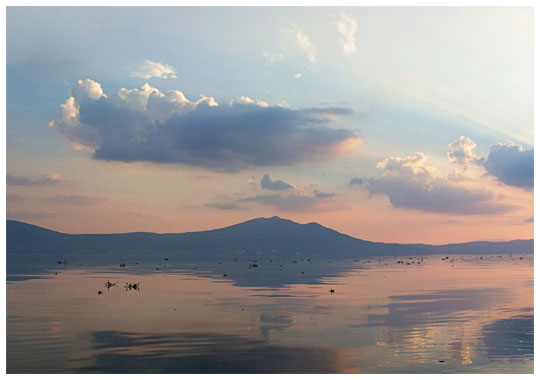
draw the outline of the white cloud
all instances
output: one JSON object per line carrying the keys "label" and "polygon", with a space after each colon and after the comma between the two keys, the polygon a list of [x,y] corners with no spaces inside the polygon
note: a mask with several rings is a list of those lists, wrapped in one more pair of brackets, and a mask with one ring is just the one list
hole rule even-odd
{"label": "white cloud", "polygon": [[346,14],[342,14],[336,24],[338,32],[340,35],[340,42],[342,46],[344,54],[350,59],[351,55],[356,53],[356,33],[358,28],[357,24],[355,20]]}
{"label": "white cloud", "polygon": [[482,160],[471,151],[477,146],[472,140],[464,136],[460,136],[459,139],[448,145],[447,157],[451,163],[454,163],[466,169],[468,164],[477,164]]}
{"label": "white cloud", "polygon": [[135,77],[146,79],[153,78],[159,78],[163,79],[172,78],[177,78],[175,70],[172,66],[158,62],[155,62],[148,59],[144,59],[143,61],[137,64],[130,68],[130,76]]}
{"label": "white cloud", "polygon": [[86,79],[82,80],[77,80],[78,87],[73,88],[71,92],[75,99],[79,102],[85,97],[94,100],[98,99],[102,97],[106,97],[101,87],[100,83],[97,82],[90,79]]}
{"label": "white cloud", "polygon": [[277,63],[282,62],[284,58],[284,55],[280,53],[270,53],[266,51],[263,51],[261,54],[262,56],[266,61],[268,65],[273,65]]}
{"label": "white cloud", "polygon": [[295,80],[296,79],[300,79],[303,75],[302,73],[298,73],[294,75]]}
{"label": "white cloud", "polygon": [[230,102],[231,105],[236,104],[254,104],[260,107],[268,107],[269,105],[268,103],[260,100],[254,100],[247,96],[242,96],[235,99],[232,99]]}
{"label": "white cloud", "polygon": [[318,53],[317,49],[307,34],[302,31],[298,26],[292,25],[287,31],[287,37],[296,44],[299,49],[303,52],[306,58],[310,64],[315,64],[317,60]]}

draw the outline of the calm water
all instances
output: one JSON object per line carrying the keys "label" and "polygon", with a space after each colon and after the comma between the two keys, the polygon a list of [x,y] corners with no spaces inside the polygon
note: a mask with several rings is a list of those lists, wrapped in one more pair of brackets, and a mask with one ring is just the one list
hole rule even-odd
{"label": "calm water", "polygon": [[[533,256],[451,256],[443,261],[440,256],[429,256],[412,260],[408,258],[384,258],[367,261],[310,261],[303,259],[236,258],[219,261],[212,259],[186,262],[183,258],[156,258],[144,263],[125,258],[125,266],[91,264],[89,260],[70,258],[66,264],[59,264],[53,259],[33,255],[35,266],[26,270],[20,265],[13,267],[8,259],[7,306],[7,373],[117,373],[163,372],[168,373],[407,373],[508,373],[533,373]],[[125,282],[140,284],[140,290],[124,289]],[[103,284],[108,280],[119,284],[108,289]]]}

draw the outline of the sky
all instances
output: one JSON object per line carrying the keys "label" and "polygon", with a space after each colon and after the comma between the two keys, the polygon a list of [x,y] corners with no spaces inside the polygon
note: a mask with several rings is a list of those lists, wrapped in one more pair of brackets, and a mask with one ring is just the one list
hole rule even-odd
{"label": "sky", "polygon": [[507,240],[533,237],[533,7],[524,7],[126,7],[7,7],[6,48],[6,217],[69,233],[104,233],[137,231],[180,232],[214,229],[259,217],[279,216],[302,223],[314,221],[355,237],[372,241],[439,244],[479,240]]}

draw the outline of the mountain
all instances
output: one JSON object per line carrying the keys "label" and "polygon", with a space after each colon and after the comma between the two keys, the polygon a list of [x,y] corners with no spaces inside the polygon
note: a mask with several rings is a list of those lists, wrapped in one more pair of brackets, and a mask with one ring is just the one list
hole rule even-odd
{"label": "mountain", "polygon": [[171,253],[196,253],[207,254],[258,253],[292,254],[301,252],[319,258],[357,257],[383,255],[415,255],[463,253],[476,254],[533,253],[533,240],[515,240],[507,242],[473,242],[460,244],[438,245],[414,244],[395,244],[372,242],[351,237],[315,223],[301,224],[277,217],[253,219],[242,223],[219,229],[197,232],[158,234],[143,232],[116,234],[66,234],[25,223],[11,220],[7,220],[7,253],[70,253],[145,253],[152,254]]}

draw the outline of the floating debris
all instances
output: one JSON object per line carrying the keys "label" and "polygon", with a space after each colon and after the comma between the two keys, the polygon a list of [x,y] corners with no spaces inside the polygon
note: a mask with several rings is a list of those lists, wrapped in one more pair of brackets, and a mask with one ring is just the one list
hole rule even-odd
{"label": "floating debris", "polygon": [[106,283],[105,281],[105,284],[104,284],[107,289],[110,289],[112,287],[117,287],[115,286],[119,283],[118,282],[114,282],[114,283],[109,281],[108,279]]}
{"label": "floating debris", "polygon": [[124,288],[127,290],[135,290],[139,291],[140,289],[139,283],[130,283],[126,282],[124,286]]}

